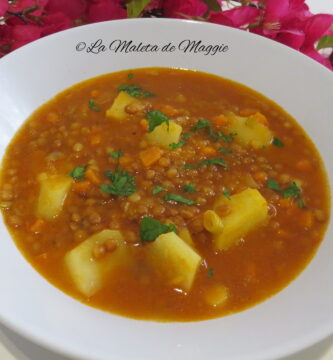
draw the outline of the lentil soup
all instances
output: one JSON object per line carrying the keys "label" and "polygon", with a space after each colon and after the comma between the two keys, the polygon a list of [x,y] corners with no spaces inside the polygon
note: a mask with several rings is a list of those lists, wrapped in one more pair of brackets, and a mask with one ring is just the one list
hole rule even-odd
{"label": "lentil soup", "polygon": [[273,295],[287,285],[310,261],[323,238],[329,218],[329,189],[322,162],[312,142],[297,123],[276,104],[247,87],[216,76],[187,70],[152,68],[118,72],[91,79],[66,90],[41,107],[27,120],[9,145],[2,165],[0,195],[0,204],[5,221],[18,247],[36,270],[61,290],[89,305],[129,317],[162,321],[182,321],[203,320],[241,311]]}

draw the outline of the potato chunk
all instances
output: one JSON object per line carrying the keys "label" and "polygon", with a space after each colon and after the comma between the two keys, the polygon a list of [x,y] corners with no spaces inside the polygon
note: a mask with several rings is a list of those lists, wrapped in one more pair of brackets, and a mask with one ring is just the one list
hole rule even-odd
{"label": "potato chunk", "polygon": [[236,133],[235,140],[243,145],[247,146],[251,146],[256,149],[258,149],[264,146],[268,146],[271,142],[273,138],[273,134],[267,126],[259,122],[256,118],[251,116],[247,117],[242,117],[238,116],[231,114],[233,115],[228,115],[229,123],[227,127],[229,133]]}
{"label": "potato chunk", "polygon": [[[84,295],[88,297],[93,295],[102,288],[107,278],[117,266],[126,261],[126,246],[121,232],[117,230],[104,230],[95,234],[84,241],[65,255],[65,264],[74,283],[79,291]],[[105,254],[99,258],[94,258],[94,249],[98,246],[102,246],[111,240],[114,244],[112,251],[108,252],[106,247]]]}
{"label": "potato chunk", "polygon": [[147,142],[151,145],[157,145],[162,146],[168,148],[168,146],[172,143],[178,143],[179,141],[182,130],[182,127],[174,122],[173,121],[169,121],[169,130],[166,123],[162,123],[161,125],[156,126],[154,130],[152,132],[145,135]]}
{"label": "potato chunk", "polygon": [[48,220],[54,218],[58,216],[62,210],[65,200],[72,185],[73,181],[70,177],[66,176],[56,176],[52,177],[48,177],[40,181],[40,190],[37,205],[37,216]]}
{"label": "potato chunk", "polygon": [[209,305],[213,307],[217,307],[221,306],[225,304],[229,298],[229,291],[224,285],[218,284],[214,284],[207,288],[204,293],[204,297],[206,301]]}
{"label": "potato chunk", "polygon": [[[268,214],[268,205],[265,199],[257,189],[247,189],[239,193],[231,196],[231,200],[229,200],[223,195],[217,199],[214,205],[214,211],[217,215],[219,212],[219,207],[224,209],[227,207],[229,211],[226,216],[222,216],[221,218],[223,225],[220,232],[211,231],[216,228],[209,223],[208,228],[206,225],[206,230],[212,232],[214,245],[217,250],[226,250],[242,237],[250,231],[263,224],[267,218]],[[210,209],[207,213],[212,212]]]}
{"label": "potato chunk", "polygon": [[128,94],[127,92],[121,91],[118,95],[113,102],[112,106],[106,111],[106,116],[109,118],[116,119],[114,120],[122,121],[126,119],[128,115],[125,110],[126,106],[127,106],[137,100]]}
{"label": "potato chunk", "polygon": [[167,284],[181,289],[187,292],[190,291],[198,269],[202,259],[200,255],[195,251],[183,240],[173,232],[160,235],[154,242],[147,244],[147,249],[149,261],[158,276],[162,278]]}

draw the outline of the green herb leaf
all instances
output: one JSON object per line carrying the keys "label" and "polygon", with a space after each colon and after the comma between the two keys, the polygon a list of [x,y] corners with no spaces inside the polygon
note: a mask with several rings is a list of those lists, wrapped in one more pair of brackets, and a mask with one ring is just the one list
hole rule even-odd
{"label": "green herb leaf", "polygon": [[100,185],[100,189],[104,192],[110,194],[120,196],[128,196],[132,194],[136,191],[136,186],[134,176],[124,170],[120,170],[118,164],[115,170],[116,171],[112,173],[109,169],[105,173],[106,177],[112,182],[108,185]]}
{"label": "green herb leaf", "polygon": [[134,78],[134,74],[132,73],[128,73],[127,76],[129,80],[132,80]]}
{"label": "green herb leaf", "polygon": [[140,226],[140,233],[141,241],[144,242],[151,242],[155,240],[159,235],[173,231],[175,232],[176,228],[174,224],[172,224],[166,225],[161,222],[150,217],[149,217],[144,216],[142,220]]}
{"label": "green herb leaf", "polygon": [[229,154],[233,153],[232,150],[227,149],[225,148],[221,148],[219,149],[218,150],[218,151],[225,154]]}
{"label": "green herb leaf", "polygon": [[185,198],[180,195],[176,194],[167,194],[162,198],[166,201],[172,200],[173,201],[186,204],[189,205],[194,205],[197,203],[193,200]]}
{"label": "green herb leaf", "polygon": [[184,165],[184,168],[187,169],[194,169],[204,165],[217,165],[221,166],[226,169],[228,168],[227,164],[225,163],[223,159],[219,158],[215,158],[211,159],[207,159],[195,164]]}
{"label": "green herb leaf", "polygon": [[207,271],[207,276],[208,278],[212,278],[214,275],[214,269],[212,268],[208,268]]}
{"label": "green herb leaf", "polygon": [[226,188],[223,192],[223,195],[229,200],[231,200],[231,194],[229,190],[227,189]]}
{"label": "green herb leaf", "polygon": [[196,131],[207,127],[211,127],[211,123],[207,120],[203,119],[199,119],[197,122],[197,124],[192,127],[191,130],[191,131],[195,132]]}
{"label": "green herb leaf", "polygon": [[151,132],[158,126],[165,122],[167,125],[169,130],[169,120],[168,116],[161,112],[157,110],[151,110],[146,114],[148,121],[149,125],[148,130],[149,134]]}
{"label": "green herb leaf", "polygon": [[79,167],[75,167],[71,173],[70,172],[69,176],[77,180],[82,180],[84,179],[84,175],[86,170],[86,166],[77,166]]}
{"label": "green herb leaf", "polygon": [[128,18],[133,18],[138,17],[145,8],[152,0],[133,0],[126,4]]}
{"label": "green herb leaf", "polygon": [[181,137],[181,138],[178,143],[173,143],[169,144],[169,148],[172,149],[176,149],[183,146],[187,143],[186,140],[186,139],[190,137],[190,134],[188,133],[184,133]]}
{"label": "green herb leaf", "polygon": [[271,190],[279,191],[282,190],[282,189],[278,182],[274,179],[268,179],[267,182],[267,188]]}
{"label": "green herb leaf", "polygon": [[142,90],[140,86],[136,85],[122,85],[118,87],[119,92],[120,91],[124,91],[127,92],[130,96],[138,98],[150,97],[154,97],[155,95],[149,92]]}
{"label": "green herb leaf", "polygon": [[262,148],[264,150],[268,149],[267,148],[267,146],[263,145]]}
{"label": "green herb leaf", "polygon": [[165,188],[159,185],[155,187],[152,189],[152,194],[155,195],[161,192],[166,190]]}
{"label": "green herb leaf", "polygon": [[189,184],[185,184],[183,187],[183,191],[187,193],[195,193],[196,191],[195,185],[190,183]]}
{"label": "green herb leaf", "polygon": [[301,209],[305,208],[305,205],[303,201],[300,196],[297,196],[296,199],[297,202],[300,209],[301,207]]}
{"label": "green herb leaf", "polygon": [[284,198],[287,198],[296,197],[300,195],[301,191],[300,189],[295,182],[293,182],[288,186],[289,187],[285,189],[282,194]]}
{"label": "green herb leaf", "polygon": [[118,151],[111,151],[110,150],[109,155],[112,157],[117,160],[122,156],[123,156],[123,152],[120,150]]}
{"label": "green herb leaf", "polygon": [[275,145],[277,147],[284,147],[284,143],[279,139],[276,137],[274,137],[272,142],[274,146]]}
{"label": "green herb leaf", "polygon": [[173,223],[169,223],[171,224],[168,224],[170,231],[177,233],[177,229],[175,225]]}
{"label": "green herb leaf", "polygon": [[88,107],[92,110],[97,112],[101,111],[101,109],[95,105],[95,100],[93,99],[89,99]]}
{"label": "green herb leaf", "polygon": [[323,36],[319,41],[316,47],[317,50],[321,50],[320,49],[333,47],[333,35],[325,35],[327,36]]}

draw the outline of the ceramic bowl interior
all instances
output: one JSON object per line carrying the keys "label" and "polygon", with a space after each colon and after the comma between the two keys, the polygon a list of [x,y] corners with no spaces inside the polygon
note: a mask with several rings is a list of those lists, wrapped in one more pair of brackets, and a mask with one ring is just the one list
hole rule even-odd
{"label": "ceramic bowl interior", "polygon": [[[314,141],[324,160],[331,184],[333,178],[332,145],[333,123],[333,75],[320,65],[293,50],[269,40],[241,31],[211,24],[174,20],[139,19],[107,22],[77,28],[50,36],[18,50],[0,60],[0,158],[13,135],[27,117],[38,107],[60,91],[80,81],[102,74],[126,69],[157,66],[183,68],[204,71],[237,81],[259,91],[279,104],[301,124]],[[301,275],[279,294],[248,310],[234,315],[207,321],[187,323],[161,323],[132,320],[103,312],[79,303],[51,285],[29,265],[14,244],[0,219],[0,281],[1,285],[0,320],[25,336],[56,351],[82,359],[97,360],[118,360],[181,359],[268,360],[277,358],[308,346],[333,332],[333,289],[332,285],[333,262],[333,227],[331,222],[325,239],[313,260]],[[139,43],[157,45],[158,51],[116,51],[117,41],[128,41],[138,49]],[[189,41],[200,41],[201,51],[184,51]],[[161,51],[169,42],[176,47],[174,51]]]}

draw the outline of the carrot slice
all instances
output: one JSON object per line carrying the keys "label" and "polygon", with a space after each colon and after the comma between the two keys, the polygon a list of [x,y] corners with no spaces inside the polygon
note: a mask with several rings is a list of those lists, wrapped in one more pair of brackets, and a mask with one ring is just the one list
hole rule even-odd
{"label": "carrot slice", "polygon": [[96,170],[92,169],[93,168],[88,168],[85,173],[85,175],[86,179],[90,181],[91,183],[96,184],[100,184],[101,182],[101,180]]}
{"label": "carrot slice", "polygon": [[91,185],[91,182],[87,180],[85,181],[74,182],[72,186],[72,191],[73,191],[79,194],[85,194],[89,189]]}
{"label": "carrot slice", "polygon": [[260,123],[266,126],[270,125],[269,124],[267,119],[266,116],[259,112],[257,112],[251,117],[253,118]]}
{"label": "carrot slice", "polygon": [[159,160],[163,153],[163,152],[160,148],[156,146],[152,146],[145,150],[140,152],[140,155],[139,155],[142,162],[145,167],[149,167]]}
{"label": "carrot slice", "polygon": [[221,114],[222,115],[217,116],[212,119],[212,122],[216,127],[221,128],[219,127],[224,127],[228,125],[230,121],[229,120],[225,115]]}

